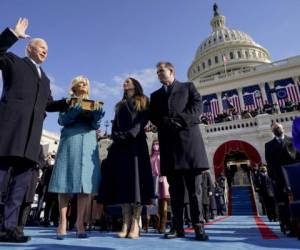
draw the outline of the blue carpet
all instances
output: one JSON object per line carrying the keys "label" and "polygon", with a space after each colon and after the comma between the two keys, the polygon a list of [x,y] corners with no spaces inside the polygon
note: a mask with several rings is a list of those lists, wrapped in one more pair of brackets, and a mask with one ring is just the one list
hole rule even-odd
{"label": "blue carpet", "polygon": [[26,233],[34,238],[29,242],[24,244],[0,243],[0,250],[48,250],[52,249],[63,250],[75,249],[84,250],[92,250],[96,249],[101,250],[152,250],[191,249],[198,249],[213,250],[218,249],[225,250],[229,249],[240,250],[255,250],[259,249],[266,250],[278,249],[276,250],[300,249],[300,242],[295,238],[288,238],[281,234],[278,223],[265,221],[267,220],[263,217],[266,224],[279,236],[279,240],[266,240],[262,239],[260,232],[257,227],[253,216],[232,216],[214,224],[206,226],[206,230],[209,235],[210,240],[206,242],[198,242],[193,239],[193,233],[187,233],[187,238],[171,240],[166,240],[156,233],[142,233],[141,238],[137,240],[123,239],[116,238],[116,233],[91,232],[88,239],[77,239],[74,232],[70,232],[65,240],[59,241],[55,239],[55,228],[50,228],[32,227],[26,229]]}
{"label": "blue carpet", "polygon": [[251,204],[252,196],[250,187],[233,187],[231,188],[232,196],[232,215],[236,216],[241,215],[253,215],[252,202]]}

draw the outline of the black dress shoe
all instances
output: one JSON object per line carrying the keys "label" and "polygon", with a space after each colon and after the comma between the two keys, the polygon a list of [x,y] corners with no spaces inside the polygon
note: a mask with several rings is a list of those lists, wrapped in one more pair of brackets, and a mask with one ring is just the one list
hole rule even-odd
{"label": "black dress shoe", "polygon": [[185,236],[184,230],[179,230],[171,229],[170,232],[166,233],[164,236],[165,239],[171,239],[180,238],[184,238]]}
{"label": "black dress shoe", "polygon": [[27,242],[31,240],[31,237],[29,236],[25,236],[23,233],[23,232],[18,231],[18,228],[17,228],[13,230],[6,230],[6,234],[1,236],[0,238],[0,242],[10,242],[19,243],[23,243]]}
{"label": "black dress shoe", "polygon": [[288,237],[296,237],[296,233],[292,230],[290,231],[285,235]]}
{"label": "black dress shoe", "polygon": [[42,222],[42,225],[45,227],[49,227],[50,226],[50,222],[46,220]]}
{"label": "black dress shoe", "polygon": [[201,241],[205,241],[209,239],[208,235],[205,233],[204,226],[196,226],[195,229],[195,239]]}
{"label": "black dress shoe", "polygon": [[31,237],[29,236],[18,236],[14,237],[11,235],[6,234],[6,235],[0,237],[0,242],[8,242],[19,243],[23,243],[27,242],[31,240]]}

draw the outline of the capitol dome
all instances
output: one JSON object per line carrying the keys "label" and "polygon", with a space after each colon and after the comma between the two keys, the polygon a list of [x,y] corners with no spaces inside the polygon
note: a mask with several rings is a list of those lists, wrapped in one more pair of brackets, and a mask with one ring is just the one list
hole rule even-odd
{"label": "capitol dome", "polygon": [[211,34],[202,42],[198,48],[193,62],[188,71],[188,76],[189,80],[210,78],[216,75],[221,75],[225,73],[240,70],[244,70],[262,64],[271,63],[269,51],[257,43],[247,34],[239,30],[227,28],[225,25],[226,18],[218,13],[217,6],[215,3],[214,8],[214,16],[211,21],[211,25],[213,30]]}

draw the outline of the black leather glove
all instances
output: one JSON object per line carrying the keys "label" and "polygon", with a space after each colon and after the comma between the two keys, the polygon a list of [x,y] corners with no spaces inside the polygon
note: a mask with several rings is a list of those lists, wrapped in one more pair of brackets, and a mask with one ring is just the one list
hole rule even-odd
{"label": "black leather glove", "polygon": [[132,138],[132,135],[128,132],[114,132],[112,137],[114,141],[119,142],[124,142]]}
{"label": "black leather glove", "polygon": [[171,118],[170,123],[172,129],[175,130],[173,129],[178,130],[179,130],[183,127],[180,122],[176,119],[175,118]]}
{"label": "black leather glove", "polygon": [[183,127],[179,120],[175,118],[163,117],[163,122],[162,122],[165,129],[169,129],[173,132],[177,132],[179,130],[183,128]]}

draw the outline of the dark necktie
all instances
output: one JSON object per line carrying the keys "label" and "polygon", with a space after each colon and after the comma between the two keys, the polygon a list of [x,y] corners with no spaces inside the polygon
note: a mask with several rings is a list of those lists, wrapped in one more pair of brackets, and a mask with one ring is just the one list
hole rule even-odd
{"label": "dark necktie", "polygon": [[172,89],[172,85],[168,85],[167,88],[167,94],[169,97]]}

